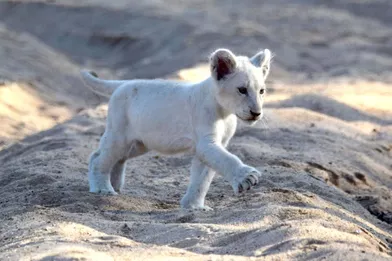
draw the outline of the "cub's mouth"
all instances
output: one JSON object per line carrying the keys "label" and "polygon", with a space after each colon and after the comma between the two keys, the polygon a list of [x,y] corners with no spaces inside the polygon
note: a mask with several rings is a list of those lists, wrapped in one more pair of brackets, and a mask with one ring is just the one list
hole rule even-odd
{"label": "cub's mouth", "polygon": [[236,114],[237,118],[238,118],[243,121],[249,123],[254,123],[260,119],[262,117],[253,117],[247,118],[245,119],[239,116],[237,115],[239,114]]}

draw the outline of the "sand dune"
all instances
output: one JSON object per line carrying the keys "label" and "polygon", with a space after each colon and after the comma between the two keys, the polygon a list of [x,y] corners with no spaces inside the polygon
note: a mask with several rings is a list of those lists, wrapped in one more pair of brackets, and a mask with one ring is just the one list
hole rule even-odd
{"label": "sand dune", "polygon": [[[390,222],[388,209],[382,209],[390,200],[389,183],[391,174],[388,165],[390,157],[387,151],[379,152],[376,148],[383,148],[382,144],[375,146],[374,137],[363,134],[349,123],[301,109],[274,109],[267,112],[275,121],[267,130],[261,125],[255,128],[241,128],[229,148],[247,162],[258,167],[264,174],[260,185],[244,196],[234,197],[229,185],[219,176],[214,182],[207,199],[208,204],[215,208],[214,212],[197,213],[185,212],[178,209],[178,201],[186,188],[190,161],[189,157],[163,157],[151,153],[129,162],[127,185],[123,195],[116,197],[101,197],[87,193],[86,172],[86,157],[97,144],[99,136],[103,132],[105,107],[84,112],[69,122],[57,126],[50,130],[30,137],[0,153],[2,190],[1,195],[3,226],[8,228],[2,234],[2,258],[16,259],[28,255],[34,260],[51,260],[48,256],[81,256],[94,260],[93,255],[108,255],[114,258],[127,258],[144,253],[155,257],[188,255],[204,260],[206,254],[216,259],[219,255],[248,256],[289,259],[313,259],[323,256],[336,260],[345,257],[354,260],[370,259],[377,260],[387,259],[389,251],[388,242],[392,240],[389,226],[380,220]],[[294,123],[292,119],[304,120],[315,125],[311,128],[299,123]],[[375,210],[386,214],[379,219],[369,213]],[[343,131],[339,132],[327,127],[332,126]],[[291,119],[290,128],[286,123]]]}
{"label": "sand dune", "polygon": [[[387,1],[334,1],[262,1],[149,1],[57,1],[50,3],[39,1],[0,1],[0,119],[2,124],[0,138],[0,260],[334,260],[390,260],[392,243],[392,106],[390,39],[392,31],[386,10],[391,4]],[[189,178],[190,157],[182,155],[167,157],[151,152],[128,162],[125,192],[118,196],[98,196],[88,192],[87,161],[89,154],[95,149],[104,130],[107,107],[106,100],[93,94],[81,83],[78,72],[83,67],[94,69],[106,78],[161,77],[196,81],[208,76],[207,58],[210,51],[221,46],[230,47],[236,52],[248,55],[260,48],[270,47],[276,55],[267,89],[265,119],[254,127],[240,126],[228,149],[247,163],[257,167],[263,174],[260,184],[246,194],[235,197],[229,184],[220,176],[216,177],[207,196],[207,204],[215,209],[210,212],[194,212],[181,210],[178,203],[185,191]]]}

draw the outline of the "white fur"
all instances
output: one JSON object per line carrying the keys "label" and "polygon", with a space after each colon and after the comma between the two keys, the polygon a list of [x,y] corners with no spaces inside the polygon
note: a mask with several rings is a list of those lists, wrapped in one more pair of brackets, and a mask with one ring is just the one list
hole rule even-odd
{"label": "white fur", "polygon": [[[259,90],[265,88],[265,79],[269,72],[271,53],[267,48],[250,59],[243,56],[236,56],[227,49],[218,49],[210,57],[211,77],[199,83],[186,83],[163,80],[146,80],[108,81],[99,79],[85,71],[81,72],[85,83],[97,93],[110,96],[106,130],[100,141],[99,149],[90,156],[89,175],[90,192],[105,194],[116,194],[121,191],[124,183],[124,172],[126,160],[143,154],[150,150],[166,154],[173,154],[192,151],[195,155],[192,162],[190,183],[181,203],[182,208],[201,209],[210,209],[203,203],[215,172],[222,174],[237,194],[248,189],[257,183],[261,173],[253,167],[245,165],[239,158],[227,151],[226,147],[235,132],[237,124],[237,117],[252,124],[262,117],[263,96]],[[247,87],[247,94],[240,94],[238,87]],[[260,115],[255,117],[250,111]]]}

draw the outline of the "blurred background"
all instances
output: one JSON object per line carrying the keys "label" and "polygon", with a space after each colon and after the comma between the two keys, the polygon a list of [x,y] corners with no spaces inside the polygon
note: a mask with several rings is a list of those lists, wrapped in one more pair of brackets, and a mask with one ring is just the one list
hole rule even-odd
{"label": "blurred background", "polygon": [[162,77],[199,62],[205,62],[207,56],[217,47],[224,46],[244,55],[251,55],[260,48],[268,47],[276,52],[275,76],[289,80],[306,79],[316,80],[325,77],[347,77],[371,79],[391,79],[389,72],[392,65],[390,60],[391,50],[391,19],[392,2],[385,0],[368,1],[364,0],[323,1],[319,0],[281,1],[241,1],[221,0],[205,1],[201,0],[185,1],[172,0],[164,1],[92,1],[52,1],[1,1],[0,11],[1,20],[4,30],[35,39],[42,48],[46,47],[77,65],[104,69],[126,78],[141,77]]}

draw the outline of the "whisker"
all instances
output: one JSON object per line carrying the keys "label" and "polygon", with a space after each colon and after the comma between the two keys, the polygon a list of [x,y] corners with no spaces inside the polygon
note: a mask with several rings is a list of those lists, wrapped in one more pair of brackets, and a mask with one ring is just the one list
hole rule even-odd
{"label": "whisker", "polygon": [[266,120],[262,118],[261,120],[260,120],[263,125],[263,126],[265,129],[269,129],[269,127],[265,121]]}
{"label": "whisker", "polygon": [[262,119],[263,120],[267,123],[270,122],[270,118],[266,115],[264,115]]}

